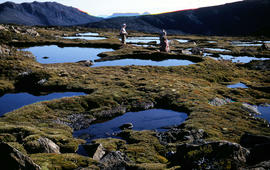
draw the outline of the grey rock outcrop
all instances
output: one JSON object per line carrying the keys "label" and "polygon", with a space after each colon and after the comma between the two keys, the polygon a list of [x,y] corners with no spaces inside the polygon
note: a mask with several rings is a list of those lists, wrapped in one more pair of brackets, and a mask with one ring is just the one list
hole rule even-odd
{"label": "grey rock outcrop", "polygon": [[227,98],[224,99],[218,98],[217,97],[215,98],[210,101],[209,102],[210,105],[215,106],[221,106],[232,102],[232,100]]}
{"label": "grey rock outcrop", "polygon": [[193,53],[191,54],[199,55],[203,55],[203,52],[204,50],[198,47],[193,47],[191,51]]}
{"label": "grey rock outcrop", "polygon": [[169,143],[173,143],[179,141],[187,141],[191,143],[201,143],[205,142],[203,140],[207,135],[207,133],[202,129],[197,129],[199,130],[194,129],[192,130],[188,130],[173,128],[168,131],[164,132],[161,132],[157,133],[157,137],[158,137],[160,142],[165,145]]}
{"label": "grey rock outcrop", "polygon": [[255,135],[246,133],[245,134],[241,136],[240,143],[243,146],[247,148],[251,148],[255,146],[255,145],[262,144],[270,143],[270,137],[268,136]]}
{"label": "grey rock outcrop", "polygon": [[29,141],[24,144],[24,146],[27,151],[27,152],[32,153],[58,153],[59,155],[60,151],[60,147],[54,143],[54,142],[47,138],[40,137],[39,139],[33,141]]}
{"label": "grey rock outcrop", "polygon": [[103,148],[102,144],[87,144],[82,146],[84,147],[84,148],[89,156],[93,158],[94,160],[99,161],[100,161],[100,160],[105,154],[106,153],[104,147]]}
{"label": "grey rock outcrop", "polygon": [[54,142],[47,138],[42,138],[42,137],[37,140],[38,141],[40,145],[40,149],[43,150],[43,153],[60,153],[60,147],[54,143]]}
{"label": "grey rock outcrop", "polygon": [[238,169],[246,165],[248,155],[250,154],[249,150],[236,143],[233,143],[225,141],[214,141],[203,144],[196,145],[192,144],[183,144],[177,147],[176,155],[175,153],[174,156],[173,162],[179,165],[180,163],[181,168],[186,169],[224,169],[224,167],[229,166],[233,169]]}
{"label": "grey rock outcrop", "polygon": [[151,101],[138,101],[136,100],[131,102],[132,111],[137,111],[150,109],[154,107],[154,103]]}
{"label": "grey rock outcrop", "polygon": [[105,155],[100,161],[100,162],[104,164],[106,170],[115,170],[113,169],[121,170],[125,170],[127,166],[127,162],[129,161],[127,157],[121,152],[119,151],[114,151],[116,152],[111,152]]}
{"label": "grey rock outcrop", "polygon": [[247,134],[247,133],[242,136],[241,135],[240,143],[241,145],[250,149],[250,154],[248,158],[248,163],[254,165],[252,164],[257,164],[264,161],[269,161],[270,159],[270,137],[268,136],[260,136],[262,135]]}
{"label": "grey rock outcrop", "polygon": [[36,164],[27,156],[23,154],[16,149],[5,143],[0,143],[0,148],[1,152],[0,155],[0,161],[2,169],[7,168],[10,170],[40,170],[41,168]]}

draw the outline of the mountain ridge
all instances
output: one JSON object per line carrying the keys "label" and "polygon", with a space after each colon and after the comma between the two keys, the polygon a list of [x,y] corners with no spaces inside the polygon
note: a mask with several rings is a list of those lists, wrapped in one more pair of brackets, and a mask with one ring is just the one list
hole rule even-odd
{"label": "mountain ridge", "polygon": [[31,3],[25,3],[17,4],[9,1],[4,3],[0,4],[0,23],[5,24],[9,23],[27,25],[37,25],[54,26],[52,25],[59,26],[68,26],[73,25],[84,24],[99,21],[103,19],[97,17],[91,16],[78,10],[78,9],[72,7],[66,6],[56,2],[39,2],[35,1]]}
{"label": "mountain ridge", "polygon": [[233,3],[229,3],[222,5],[182,11],[175,12],[171,12],[163,14],[141,16],[112,18],[93,23],[85,24],[86,27],[119,29],[122,23],[127,23],[127,30],[133,30],[154,33],[159,32],[163,29],[166,29],[168,33],[175,34],[190,34],[213,35],[218,35],[233,36],[240,35],[244,36],[249,35],[262,35],[266,34],[270,37],[270,24],[265,17],[270,16],[270,0],[246,0]]}

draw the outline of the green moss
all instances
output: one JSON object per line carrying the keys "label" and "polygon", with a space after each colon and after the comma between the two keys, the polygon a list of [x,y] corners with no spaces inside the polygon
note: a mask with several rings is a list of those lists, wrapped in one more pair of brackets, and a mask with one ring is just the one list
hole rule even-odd
{"label": "green moss", "polygon": [[123,140],[114,138],[107,138],[103,139],[96,139],[91,142],[96,143],[102,144],[102,145],[106,150],[110,152],[119,150],[127,143]]}
{"label": "green moss", "polygon": [[154,135],[155,135],[155,133],[151,131],[126,131],[128,130],[121,132],[120,136],[128,142],[128,144],[124,145],[122,150],[124,151],[131,160],[136,162],[139,163],[152,163],[150,162],[160,163],[164,164],[167,163],[167,159],[163,156],[161,155],[165,155],[166,151],[165,147],[160,144],[158,140]]}
{"label": "green moss", "polygon": [[97,165],[98,165],[98,163],[90,158],[89,158],[75,154],[33,154],[29,156],[33,159],[33,161],[36,163],[42,168],[40,169],[71,169],[82,168],[99,169]]}
{"label": "green moss", "polygon": [[145,170],[161,170],[168,169],[165,164],[155,163],[142,163],[144,164],[139,164],[131,165],[128,167],[132,169]]}
{"label": "green moss", "polygon": [[16,137],[14,135],[7,133],[3,133],[1,134],[0,135],[0,141],[3,142],[15,142],[16,141]]}
{"label": "green moss", "polygon": [[22,153],[26,155],[27,155],[27,151],[25,150],[24,146],[20,144],[17,142],[7,142],[10,146],[16,149]]}

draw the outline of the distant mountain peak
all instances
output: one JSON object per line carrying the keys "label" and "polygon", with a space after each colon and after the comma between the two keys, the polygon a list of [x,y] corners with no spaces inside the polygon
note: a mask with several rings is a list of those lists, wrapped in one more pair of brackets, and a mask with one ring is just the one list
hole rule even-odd
{"label": "distant mountain peak", "polygon": [[0,4],[0,23],[10,23],[28,25],[51,25],[64,26],[84,24],[88,23],[95,22],[102,20],[101,18],[92,16],[77,9],[72,7],[66,6],[56,2],[39,2],[35,1],[31,3],[25,3],[17,4],[9,1],[4,3]]}

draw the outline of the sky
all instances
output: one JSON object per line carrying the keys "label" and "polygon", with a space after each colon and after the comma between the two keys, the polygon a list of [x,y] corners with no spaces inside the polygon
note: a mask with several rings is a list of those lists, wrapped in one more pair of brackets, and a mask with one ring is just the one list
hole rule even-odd
{"label": "sky", "polygon": [[[239,1],[241,0],[35,0],[41,2],[51,1],[60,3],[68,6],[72,6],[86,12],[91,15],[98,16],[108,16],[114,13],[140,13],[149,12],[153,14],[168,12],[187,9],[192,9],[201,7],[212,6]],[[33,2],[33,0],[8,0],[10,1],[16,3]],[[6,2],[7,0],[0,0],[0,4]]]}

